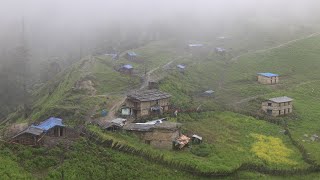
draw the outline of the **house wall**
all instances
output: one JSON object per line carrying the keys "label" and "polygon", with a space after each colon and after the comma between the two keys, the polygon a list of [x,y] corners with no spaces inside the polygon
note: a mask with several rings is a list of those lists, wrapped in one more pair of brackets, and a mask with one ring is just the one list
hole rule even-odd
{"label": "house wall", "polygon": [[172,143],[175,139],[179,137],[180,133],[180,130],[172,130],[156,129],[152,130],[154,131],[149,132],[145,132],[142,136],[142,140],[146,142],[145,143],[149,144],[149,142],[151,146],[162,149],[172,149]]}
{"label": "house wall", "polygon": [[163,112],[165,112],[169,110],[169,98],[165,99],[163,99],[155,101],[149,101],[143,102],[137,101],[133,99],[127,99],[126,101],[126,105],[134,110],[136,110],[136,113],[137,117],[147,116],[151,114],[151,107],[157,106],[158,105],[162,107],[163,108]]}
{"label": "house wall", "polygon": [[32,135],[34,134],[25,133],[23,134],[22,134],[18,136],[11,140],[11,142],[18,143],[24,145],[36,145],[41,144],[42,141],[38,142],[37,141],[39,140],[40,136]]}
{"label": "house wall", "polygon": [[279,83],[279,78],[278,76],[274,77],[267,77],[260,75],[258,75],[258,82],[262,84],[275,84]]}
{"label": "house wall", "polygon": [[[292,113],[292,101],[288,102],[280,103],[276,103],[271,101],[267,101],[262,103],[262,110],[267,113],[268,113],[268,110],[272,110],[272,113],[270,115],[274,116],[278,116],[287,114]],[[269,106],[270,104],[268,103],[271,103],[271,106]]]}

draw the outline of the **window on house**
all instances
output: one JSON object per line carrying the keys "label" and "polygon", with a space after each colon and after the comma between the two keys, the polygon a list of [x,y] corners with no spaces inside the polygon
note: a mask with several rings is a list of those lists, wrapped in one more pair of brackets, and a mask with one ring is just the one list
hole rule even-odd
{"label": "window on house", "polygon": [[284,109],[284,114],[286,114],[286,109]]}
{"label": "window on house", "polygon": [[279,110],[279,115],[281,115],[281,110]]}
{"label": "window on house", "polygon": [[151,144],[151,140],[145,140],[145,144]]}
{"label": "window on house", "polygon": [[268,103],[268,106],[272,106],[272,103]]}

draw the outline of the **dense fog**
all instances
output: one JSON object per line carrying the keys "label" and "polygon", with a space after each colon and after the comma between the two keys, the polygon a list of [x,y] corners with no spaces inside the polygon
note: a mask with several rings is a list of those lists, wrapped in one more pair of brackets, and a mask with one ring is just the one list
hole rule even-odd
{"label": "dense fog", "polygon": [[[22,91],[36,83],[45,82],[51,78],[41,78],[41,72],[54,62],[66,67],[85,56],[113,51],[119,52],[134,48],[151,41],[172,38],[185,40],[194,39],[209,39],[221,35],[238,31],[248,31],[249,27],[256,27],[260,29],[271,29],[275,27],[281,28],[289,27],[308,28],[314,26],[319,22],[318,9],[320,2],[316,0],[311,1],[291,0],[230,0],[226,1],[210,0],[116,0],[27,0],[1,0],[0,5],[0,65],[1,77],[0,100],[6,104],[4,110],[0,114],[0,118],[12,109],[7,106],[14,107],[25,97],[20,97]],[[23,81],[27,87],[20,88]],[[8,92],[13,94],[8,96]]]}

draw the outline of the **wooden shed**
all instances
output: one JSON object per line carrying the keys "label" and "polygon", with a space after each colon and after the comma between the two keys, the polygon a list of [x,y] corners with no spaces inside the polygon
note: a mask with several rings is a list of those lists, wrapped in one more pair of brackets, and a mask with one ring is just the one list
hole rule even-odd
{"label": "wooden shed", "polygon": [[294,100],[288,97],[284,96],[282,97],[280,97],[272,98],[262,103],[262,110],[268,114],[268,115],[275,116],[285,115],[291,113],[292,113],[292,101]]}
{"label": "wooden shed", "polygon": [[119,70],[119,72],[123,73],[124,74],[132,75],[133,71],[133,66],[129,64],[124,64],[126,65],[122,65]]}
{"label": "wooden shed", "polygon": [[70,128],[65,127],[62,122],[62,119],[52,117],[36,125],[32,125],[27,128],[11,138],[10,142],[26,145],[36,146],[44,144],[46,140],[50,138],[51,137],[60,137],[69,136],[73,138],[79,136],[79,133],[75,131]]}
{"label": "wooden shed", "polygon": [[269,73],[258,73],[258,77],[257,78],[259,83],[264,84],[275,84],[279,83],[279,76],[280,75],[271,73],[267,72]]}

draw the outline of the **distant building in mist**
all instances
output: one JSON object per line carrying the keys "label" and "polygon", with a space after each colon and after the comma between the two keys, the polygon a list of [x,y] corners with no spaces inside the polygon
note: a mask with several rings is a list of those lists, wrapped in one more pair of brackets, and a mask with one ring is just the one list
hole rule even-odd
{"label": "distant building in mist", "polygon": [[268,73],[258,73],[258,77],[257,78],[259,83],[264,84],[275,84],[279,83],[279,76],[278,74]]}

